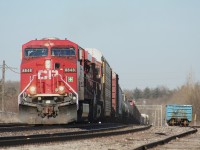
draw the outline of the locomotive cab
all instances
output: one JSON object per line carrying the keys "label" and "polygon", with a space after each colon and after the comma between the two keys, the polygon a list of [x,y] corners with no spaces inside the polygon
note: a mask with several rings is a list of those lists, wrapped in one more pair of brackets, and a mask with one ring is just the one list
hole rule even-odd
{"label": "locomotive cab", "polygon": [[20,119],[24,122],[31,124],[59,124],[71,122],[77,120],[78,98],[77,87],[78,85],[77,80],[78,76],[77,71],[78,46],[72,42],[65,40],[53,39],[47,38],[49,39],[35,40],[31,41],[27,43],[22,46],[22,60],[20,70],[21,68],[21,92],[18,97],[19,113]]}

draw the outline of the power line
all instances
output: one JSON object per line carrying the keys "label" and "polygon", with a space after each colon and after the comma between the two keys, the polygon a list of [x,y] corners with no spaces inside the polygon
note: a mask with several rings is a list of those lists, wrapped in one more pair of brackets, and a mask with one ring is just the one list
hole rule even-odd
{"label": "power line", "polygon": [[8,69],[13,72],[17,74],[21,74],[13,69],[17,69],[18,68],[10,67],[9,66],[5,64],[7,69]]}

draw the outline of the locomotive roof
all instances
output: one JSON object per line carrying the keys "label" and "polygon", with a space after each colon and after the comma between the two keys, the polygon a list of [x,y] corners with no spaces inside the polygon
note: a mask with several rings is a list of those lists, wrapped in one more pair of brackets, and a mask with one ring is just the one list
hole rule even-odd
{"label": "locomotive roof", "polygon": [[[49,43],[52,47],[55,43],[56,46],[56,44],[61,45],[59,44],[63,45],[61,44],[65,45],[69,44],[73,46],[76,46],[77,44],[71,41],[66,39],[62,40],[61,40],[57,38],[51,37],[53,38],[45,38],[38,40],[39,39],[32,40],[24,44],[23,46],[32,45],[40,45],[49,46]],[[46,44],[48,45],[45,45]]]}

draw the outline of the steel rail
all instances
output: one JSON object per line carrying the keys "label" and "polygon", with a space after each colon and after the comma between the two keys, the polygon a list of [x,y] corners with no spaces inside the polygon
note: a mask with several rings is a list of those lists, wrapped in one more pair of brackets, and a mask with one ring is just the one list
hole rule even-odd
{"label": "steel rail", "polygon": [[13,124],[15,123],[11,123],[7,124],[0,124],[0,133],[6,132],[10,132],[27,131],[28,131],[45,130],[43,129],[47,130],[56,129],[77,128],[88,130],[86,129],[91,129],[107,127],[109,126],[110,127],[115,127],[122,126],[122,124],[107,123],[103,124],[99,124],[95,123],[91,124],[67,124],[55,125],[51,125],[45,126],[41,125],[27,124],[19,123]]}
{"label": "steel rail", "polygon": [[200,128],[200,126],[196,125],[193,125],[189,127],[196,128]]}
{"label": "steel rail", "polygon": [[192,130],[188,131],[186,131],[186,132],[171,136],[161,140],[156,141],[142,145],[136,148],[133,149],[136,150],[144,150],[155,147],[159,145],[165,145],[163,144],[170,142],[168,141],[174,140],[174,139],[183,137],[197,132],[197,129],[193,128]]}
{"label": "steel rail", "polygon": [[3,127],[11,127],[24,126],[28,126],[28,124],[20,123],[0,123],[0,129]]}
{"label": "steel rail", "polygon": [[[45,134],[32,135],[24,136],[5,137],[0,137],[0,147],[4,147],[20,145],[29,144],[41,143],[52,142],[64,141],[71,140],[76,140],[87,139],[97,137],[109,136],[116,135],[124,134],[134,132],[142,131],[150,128],[152,126],[147,126],[143,127],[130,129],[130,128],[126,130],[122,130],[122,129],[127,127],[127,125],[122,125],[124,126],[99,129],[84,131],[71,132],[63,133]],[[120,128],[121,130],[119,130]]]}

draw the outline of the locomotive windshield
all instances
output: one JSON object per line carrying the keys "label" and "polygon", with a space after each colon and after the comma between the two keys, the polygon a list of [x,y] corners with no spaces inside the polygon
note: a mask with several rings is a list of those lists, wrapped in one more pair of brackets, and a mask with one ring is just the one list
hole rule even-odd
{"label": "locomotive windshield", "polygon": [[71,47],[72,48],[52,48],[51,53],[52,56],[75,56],[75,49]]}
{"label": "locomotive windshield", "polygon": [[27,57],[36,57],[47,56],[48,54],[48,49],[46,48],[26,48],[24,52],[26,58]]}

